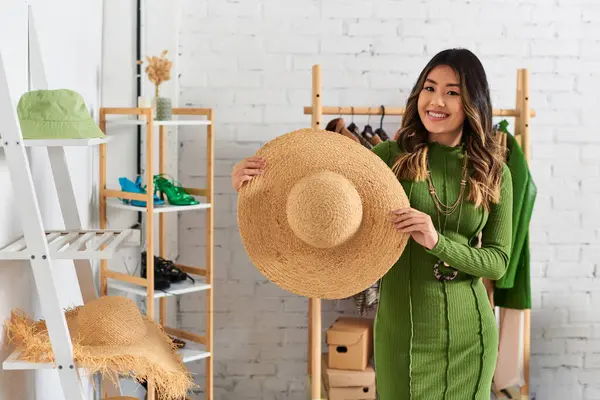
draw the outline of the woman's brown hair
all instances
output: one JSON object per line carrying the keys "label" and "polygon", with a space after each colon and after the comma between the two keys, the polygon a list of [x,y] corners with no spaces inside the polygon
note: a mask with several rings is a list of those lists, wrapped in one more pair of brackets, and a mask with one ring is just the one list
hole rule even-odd
{"label": "woman's brown hair", "polygon": [[460,94],[465,115],[465,120],[463,128],[462,143],[469,158],[470,175],[468,179],[470,190],[467,199],[476,205],[489,209],[491,203],[499,203],[504,155],[503,148],[495,138],[492,120],[492,107],[486,73],[480,61],[471,51],[464,49],[447,49],[435,55],[422,71],[407,101],[406,108],[401,127],[395,136],[402,151],[392,167],[399,179],[425,180],[427,171],[428,133],[418,113],[418,99],[426,79],[433,68],[442,65],[450,66],[456,73],[459,80]]}

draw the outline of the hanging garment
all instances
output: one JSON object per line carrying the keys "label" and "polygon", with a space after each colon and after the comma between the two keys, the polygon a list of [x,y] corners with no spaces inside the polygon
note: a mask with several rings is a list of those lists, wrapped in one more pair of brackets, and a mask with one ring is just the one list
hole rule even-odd
{"label": "hanging garment", "polygon": [[513,309],[502,309],[500,320],[499,345],[499,350],[497,363],[494,375],[494,388],[498,391],[520,384],[521,378],[521,349],[520,345],[521,337],[521,331],[522,311]]}
{"label": "hanging garment", "polygon": [[527,161],[515,137],[506,130],[506,122],[504,121],[497,126],[506,136],[506,146],[508,151],[507,164],[511,172],[513,187],[513,222],[511,255],[506,273],[499,280],[495,281],[494,304],[499,307],[518,309],[531,309],[530,268],[529,226],[536,197],[537,189],[531,176]]}

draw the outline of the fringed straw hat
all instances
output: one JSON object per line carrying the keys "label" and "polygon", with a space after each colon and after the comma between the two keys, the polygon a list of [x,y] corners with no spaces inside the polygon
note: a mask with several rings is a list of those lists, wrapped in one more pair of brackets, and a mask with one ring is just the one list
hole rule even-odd
{"label": "fringed straw hat", "polygon": [[301,129],[280,136],[265,144],[255,155],[265,159],[267,164],[264,172],[243,185],[239,192],[238,203],[238,219],[240,235],[250,259],[263,275],[283,289],[301,296],[332,299],[347,298],[368,288],[380,279],[400,257],[409,238],[409,234],[397,232],[389,216],[392,210],[409,206],[409,201],[398,179],[387,165],[371,151],[341,135],[324,130]]}
{"label": "fringed straw hat", "polygon": [[[142,381],[153,381],[158,398],[170,400],[183,399],[193,386],[193,382],[182,361],[172,341],[157,323],[141,315],[134,302],[126,298],[118,296],[104,296],[69,310],[65,314],[73,346],[74,358],[78,368],[87,368],[91,374],[98,372],[114,381],[123,376],[129,377]],[[8,338],[21,350],[20,359],[31,362],[55,362],[54,357],[45,322],[31,320],[19,311],[13,311],[11,317],[6,323]]]}

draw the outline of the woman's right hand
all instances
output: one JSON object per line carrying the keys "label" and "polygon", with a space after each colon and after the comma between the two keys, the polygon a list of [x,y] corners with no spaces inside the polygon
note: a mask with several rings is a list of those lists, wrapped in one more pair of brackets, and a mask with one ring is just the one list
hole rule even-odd
{"label": "woman's right hand", "polygon": [[235,165],[232,172],[232,185],[234,189],[238,192],[244,182],[249,181],[255,176],[263,173],[266,166],[266,160],[261,157],[251,157],[244,159]]}

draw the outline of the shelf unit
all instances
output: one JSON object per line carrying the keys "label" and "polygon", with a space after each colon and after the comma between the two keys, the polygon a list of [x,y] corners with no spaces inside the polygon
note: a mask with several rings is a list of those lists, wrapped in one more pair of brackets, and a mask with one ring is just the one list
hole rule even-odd
{"label": "shelf unit", "polygon": [[[186,345],[181,351],[184,363],[206,359],[206,378],[205,391],[207,400],[213,400],[213,284],[214,242],[213,237],[214,215],[213,207],[214,199],[214,155],[213,110],[209,108],[174,108],[172,112],[174,119],[167,121],[156,121],[151,108],[110,108],[102,107],[100,111],[100,128],[107,134],[107,126],[124,125],[136,125],[145,127],[146,162],[145,175],[146,194],[126,192],[106,187],[107,148],[105,143],[100,145],[100,227],[105,229],[107,224],[107,209],[112,208],[144,213],[146,220],[145,228],[147,277],[143,278],[114,271],[108,269],[106,260],[100,261],[100,292],[105,296],[110,288],[146,298],[148,316],[155,320],[155,300],[159,300],[159,321],[169,335],[186,341]],[[206,188],[184,188],[187,193],[202,201],[198,205],[184,206],[169,205],[167,198],[164,205],[153,205],[154,184],[153,179],[154,173],[153,162],[155,151],[154,129],[158,127],[158,173],[166,173],[166,126],[186,126],[206,126]],[[204,210],[206,221],[206,254],[204,267],[176,264],[178,268],[194,278],[195,284],[188,281],[172,284],[167,290],[154,290],[154,257],[156,253],[154,244],[155,232],[154,215],[158,214],[158,256],[166,258],[166,234],[165,213],[170,212],[184,212]],[[206,292],[206,321],[205,336],[200,336],[193,333],[167,327],[166,297],[177,296],[200,291]],[[146,207],[139,207],[124,203],[121,199],[146,201]],[[196,117],[199,119],[179,119],[180,116]]]}
{"label": "shelf unit", "polygon": [[[86,371],[76,366],[70,334],[60,299],[61,284],[55,276],[56,260],[63,260],[60,268],[69,268],[63,261],[69,260],[77,275],[77,286],[74,290],[80,290],[84,302],[97,298],[90,260],[109,259],[115,256],[117,252],[129,244],[128,239],[135,233],[133,229],[111,230],[98,229],[84,230],[78,209],[73,185],[64,147],[89,147],[107,143],[109,138],[69,139],[24,139],[15,107],[16,102],[11,96],[2,52],[0,50],[0,144],[3,148],[16,201],[15,205],[23,230],[22,236],[0,249],[0,260],[28,260],[31,266],[36,290],[40,300],[41,312],[46,323],[55,361],[51,363],[34,363],[20,360],[20,350],[14,350],[2,363],[3,370],[56,370],[60,385],[58,396],[68,400],[87,400],[86,391],[79,377]],[[34,146],[48,154],[53,182],[57,192],[61,214],[65,229],[61,230],[46,229],[43,222],[27,150]],[[28,33],[29,77],[35,84],[35,89],[49,89],[32,11],[29,4],[28,9]],[[121,395],[119,388],[107,383],[105,393],[110,396]]]}

